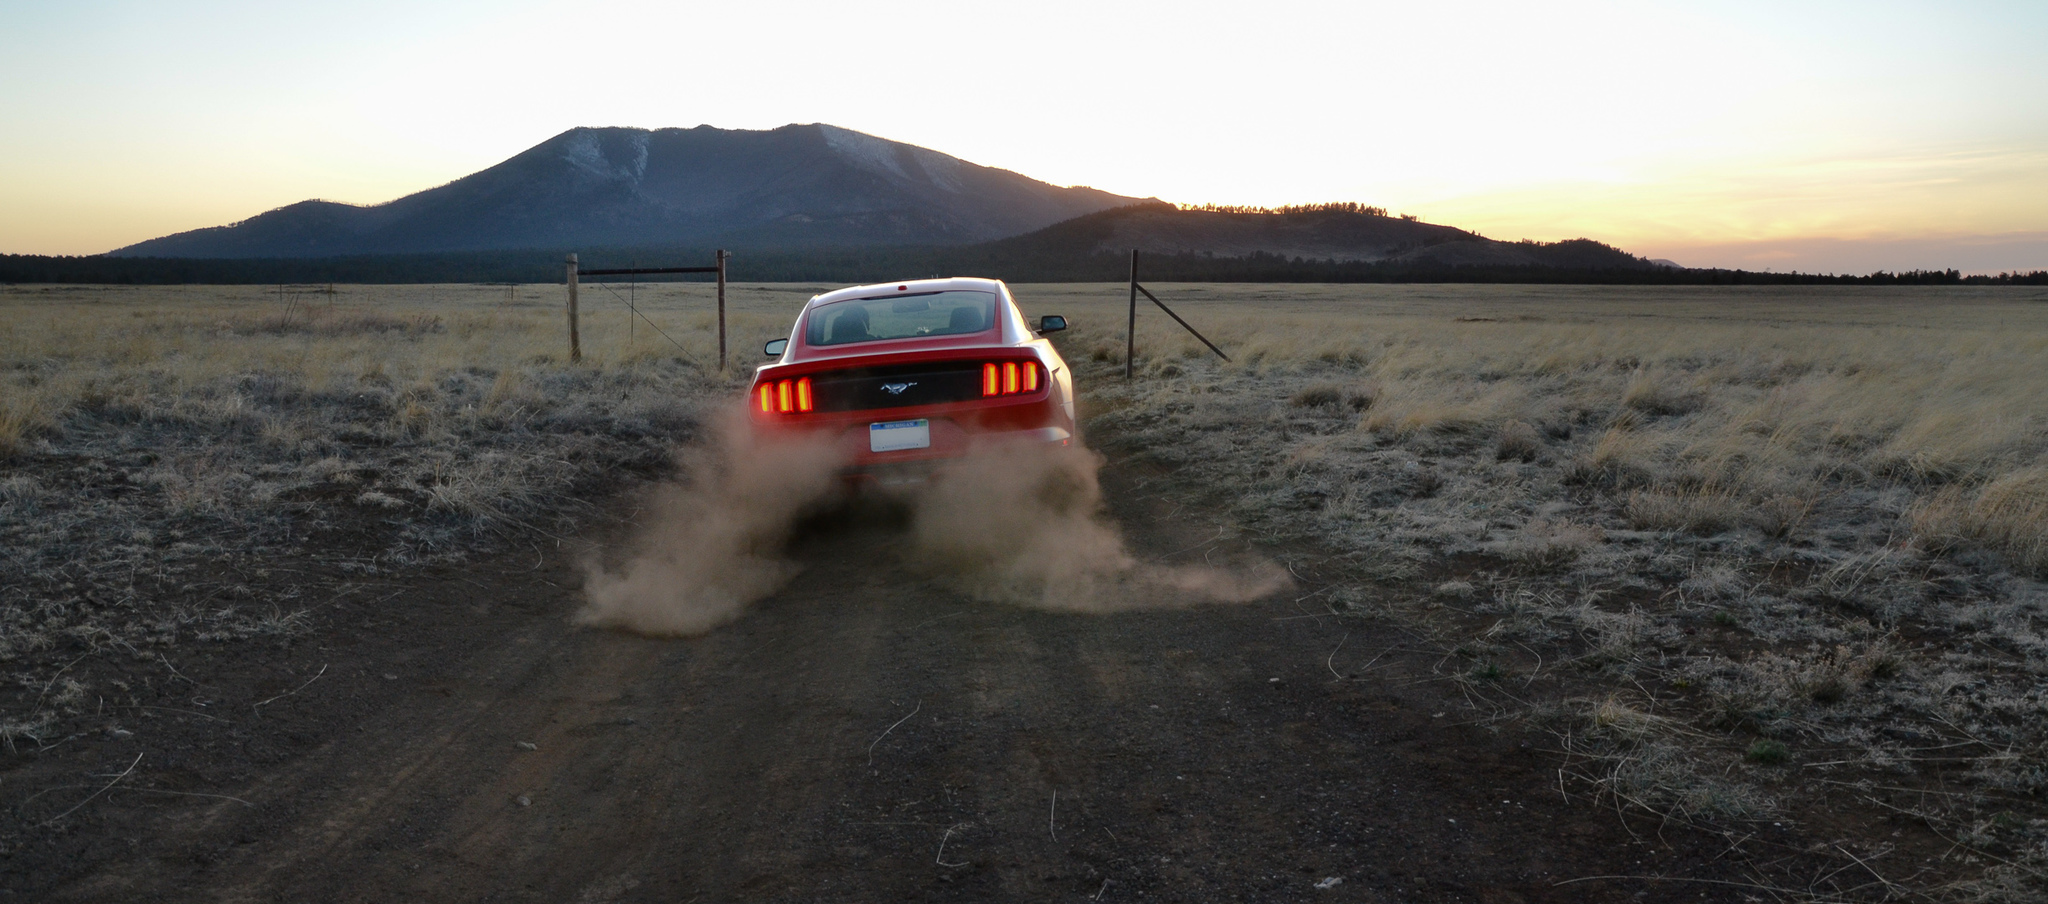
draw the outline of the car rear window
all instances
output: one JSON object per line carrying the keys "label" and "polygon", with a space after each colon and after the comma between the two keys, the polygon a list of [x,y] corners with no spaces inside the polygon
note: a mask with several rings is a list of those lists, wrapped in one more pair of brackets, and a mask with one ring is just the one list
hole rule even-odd
{"label": "car rear window", "polygon": [[809,313],[806,330],[806,343],[816,347],[860,342],[977,333],[994,326],[995,293],[975,291],[942,291],[922,293],[907,293],[875,298],[846,300],[821,306]]}

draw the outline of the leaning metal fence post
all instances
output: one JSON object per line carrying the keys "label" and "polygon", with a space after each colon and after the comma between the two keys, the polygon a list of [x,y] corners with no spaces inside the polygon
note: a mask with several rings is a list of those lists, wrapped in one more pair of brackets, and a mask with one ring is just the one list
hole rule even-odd
{"label": "leaning metal fence post", "polygon": [[1135,316],[1137,296],[1141,293],[1196,338],[1226,362],[1231,360],[1215,343],[1211,342],[1184,319],[1161,301],[1137,281],[1138,250],[1132,249],[1129,286],[1130,292],[1127,320],[1126,379],[1132,379],[1134,372],[1135,342]]}

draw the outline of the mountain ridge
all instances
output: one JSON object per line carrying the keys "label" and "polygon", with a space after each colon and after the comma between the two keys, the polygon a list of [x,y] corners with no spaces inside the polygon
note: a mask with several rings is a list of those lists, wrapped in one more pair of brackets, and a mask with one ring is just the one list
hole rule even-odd
{"label": "mountain ridge", "polygon": [[232,224],[177,233],[110,251],[116,257],[225,258],[293,258],[380,254],[729,242],[794,247],[972,244],[1022,233],[1090,212],[1141,200],[1090,188],[1054,186],[1007,170],[976,164],[935,151],[818,122],[766,130],[597,128],[575,127],[479,172],[375,206],[311,200],[286,205]]}
{"label": "mountain ridge", "polygon": [[1573,239],[1551,243],[1498,241],[1464,230],[1350,205],[1321,205],[1275,211],[1253,211],[1186,208],[1163,202],[1141,202],[1087,214],[1030,233],[981,245],[993,255],[1046,259],[1062,255],[1081,257],[1134,250],[1154,256],[1237,258],[1268,256],[1289,260],[1384,266],[1419,270],[1469,267],[1545,267],[1571,269],[1650,270],[1661,265],[1590,239]]}
{"label": "mountain ridge", "polygon": [[788,254],[924,249],[923,257],[1003,265],[1028,261],[1041,272],[1094,272],[1102,258],[1136,250],[1167,258],[1244,259],[1253,271],[1266,272],[1275,261],[1416,271],[1470,268],[1656,269],[1659,264],[1584,238],[1556,243],[1500,242],[1466,231],[1351,203],[1281,208],[1189,208],[1077,186],[1064,188],[925,148],[819,122],[766,129],[573,127],[479,172],[381,204],[354,205],[322,200],[300,201],[227,225],[183,232],[116,249],[108,257],[180,260],[296,260],[461,253],[546,252],[727,247]]}

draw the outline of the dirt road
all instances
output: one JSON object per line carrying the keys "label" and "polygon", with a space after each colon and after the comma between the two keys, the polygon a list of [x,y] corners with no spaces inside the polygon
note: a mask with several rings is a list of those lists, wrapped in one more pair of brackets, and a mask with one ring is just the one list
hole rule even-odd
{"label": "dirt road", "polygon": [[[975,601],[903,568],[891,528],[867,523],[823,532],[797,550],[804,573],[735,623],[693,640],[656,640],[571,626],[576,580],[562,553],[534,549],[436,575],[423,584],[351,593],[321,611],[320,640],[266,650],[243,661],[188,664],[156,684],[158,704],[133,739],[88,739],[68,763],[94,765],[76,789],[35,804],[69,803],[132,765],[55,837],[23,840],[4,862],[4,888],[15,900],[402,901],[893,901],[897,900],[1434,901],[1740,900],[1737,885],[1579,878],[1660,875],[1743,881],[1724,838],[1647,821],[1628,828],[1614,810],[1561,796],[1548,738],[1486,729],[1395,629],[1303,614],[1294,592],[1248,605],[1106,615],[1057,614]],[[1111,467],[1111,505],[1141,555],[1161,556],[1208,532],[1150,508]]]}

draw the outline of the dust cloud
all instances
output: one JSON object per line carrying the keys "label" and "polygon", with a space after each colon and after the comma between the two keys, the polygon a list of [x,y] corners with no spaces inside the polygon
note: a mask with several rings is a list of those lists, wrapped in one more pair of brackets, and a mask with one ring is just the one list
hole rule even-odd
{"label": "dust cloud", "polygon": [[1104,459],[1086,447],[1002,446],[949,464],[912,498],[913,566],[948,578],[979,597],[1062,611],[1103,612],[1209,603],[1248,602],[1288,585],[1287,573],[1269,562],[1253,561],[1233,567],[1171,566],[1138,561],[1128,550],[1118,529],[1106,518],[1098,475]]}
{"label": "dust cloud", "polygon": [[827,443],[759,440],[745,425],[743,414],[731,414],[715,426],[709,445],[680,453],[679,470],[688,482],[657,485],[638,531],[623,552],[624,563],[613,571],[596,555],[581,563],[587,606],[576,616],[579,623],[659,636],[699,635],[736,617],[748,604],[775,591],[800,569],[784,555],[784,548],[798,520],[832,498],[838,487],[839,453]]}
{"label": "dust cloud", "polygon": [[[921,486],[890,495],[907,512],[910,543],[900,546],[903,566],[949,583],[981,599],[1067,612],[1104,612],[1255,600],[1290,584],[1286,572],[1268,561],[1250,561],[1227,567],[1165,565],[1138,561],[1104,511],[1098,472],[1105,460],[1086,448],[1007,444],[945,463]],[[661,637],[701,634],[737,617],[746,605],[776,591],[800,569],[784,552],[800,520],[845,497],[837,474],[843,460],[831,445],[757,441],[737,416],[723,424],[708,447],[685,454],[680,466],[686,481],[657,486],[636,536],[610,557],[615,567],[594,556],[584,562],[586,604],[577,621]]]}

